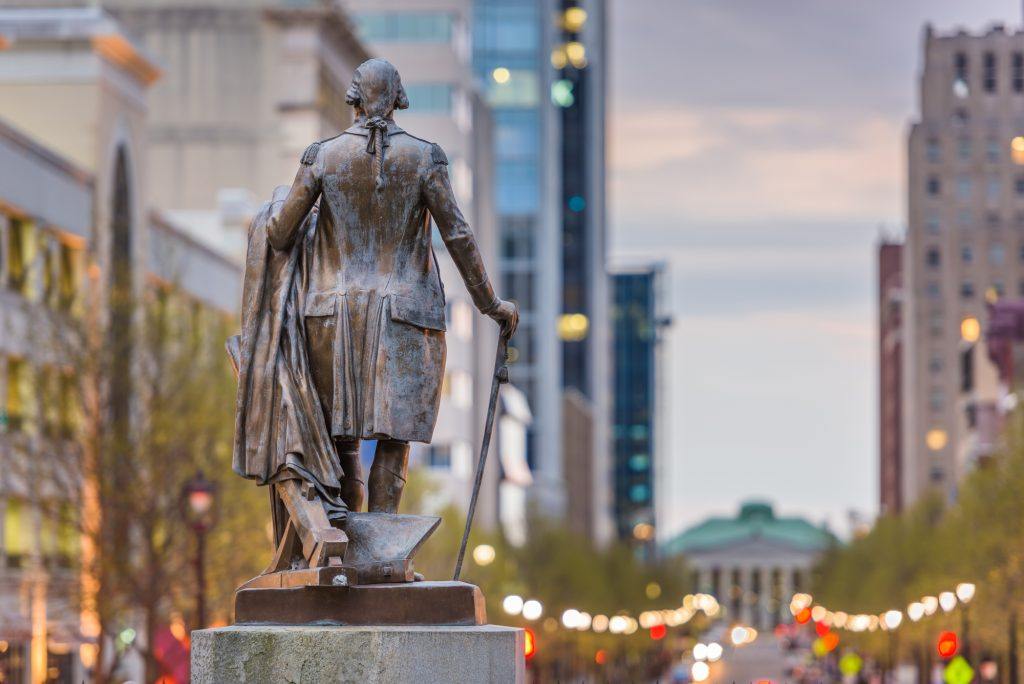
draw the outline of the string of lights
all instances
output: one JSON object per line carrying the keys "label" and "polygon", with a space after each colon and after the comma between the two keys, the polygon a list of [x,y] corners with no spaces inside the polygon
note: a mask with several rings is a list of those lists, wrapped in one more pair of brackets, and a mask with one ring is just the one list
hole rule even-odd
{"label": "string of lights", "polygon": [[804,624],[812,621],[825,627],[857,632],[884,630],[896,630],[902,623],[905,614],[913,623],[934,615],[941,609],[945,613],[950,613],[959,606],[968,604],[974,597],[976,590],[976,584],[964,582],[957,585],[953,591],[945,591],[935,595],[929,595],[909,604],[905,610],[891,609],[878,614],[856,613],[829,609],[823,605],[815,604],[811,595],[806,593],[798,593],[793,596],[790,605],[790,610],[798,624]]}

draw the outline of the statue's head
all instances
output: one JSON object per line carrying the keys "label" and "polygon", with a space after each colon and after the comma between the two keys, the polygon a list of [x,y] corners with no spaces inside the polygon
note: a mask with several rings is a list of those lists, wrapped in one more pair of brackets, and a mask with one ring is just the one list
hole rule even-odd
{"label": "statue's head", "polygon": [[378,117],[389,117],[395,109],[406,109],[409,105],[409,101],[401,82],[400,76],[396,68],[385,59],[374,58],[364,62],[356,69],[352,83],[346,94],[346,102],[360,110],[369,118]]}

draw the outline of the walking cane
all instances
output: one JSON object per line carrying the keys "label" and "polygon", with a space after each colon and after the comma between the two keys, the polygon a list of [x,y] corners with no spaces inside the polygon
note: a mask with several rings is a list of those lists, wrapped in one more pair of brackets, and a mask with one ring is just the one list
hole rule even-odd
{"label": "walking cane", "polygon": [[507,365],[507,357],[508,337],[501,331],[497,348],[494,373],[492,380],[488,410],[476,472],[474,486],[469,504],[464,532],[462,537],[455,568],[453,580],[458,581],[460,576],[465,553],[485,468],[496,412],[500,385],[508,382],[509,376]]}

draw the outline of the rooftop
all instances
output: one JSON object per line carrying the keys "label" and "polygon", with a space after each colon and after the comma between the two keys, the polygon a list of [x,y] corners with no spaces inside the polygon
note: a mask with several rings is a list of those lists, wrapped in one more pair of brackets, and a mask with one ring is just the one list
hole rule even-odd
{"label": "rooftop", "polygon": [[805,551],[821,551],[836,543],[836,537],[825,528],[816,526],[801,517],[776,517],[773,507],[770,503],[761,501],[749,501],[743,503],[737,516],[729,518],[712,517],[686,530],[664,544],[663,551],[668,554],[689,553],[721,549],[751,540],[761,540]]}

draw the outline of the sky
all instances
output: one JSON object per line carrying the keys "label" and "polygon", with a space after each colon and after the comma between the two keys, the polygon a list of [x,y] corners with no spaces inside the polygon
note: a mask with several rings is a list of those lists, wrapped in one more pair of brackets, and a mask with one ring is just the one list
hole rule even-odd
{"label": "sky", "polygon": [[905,218],[905,138],[915,113],[924,24],[930,21],[937,31],[981,31],[998,22],[1012,28],[1021,25],[1022,0],[609,0],[609,193],[610,249],[613,261],[662,260],[670,272],[667,300],[674,322],[666,351],[666,459],[659,470],[659,535],[664,538],[711,514],[732,515],[743,499],[771,499],[781,514],[804,515],[845,535],[851,510],[873,517],[878,509],[875,246],[881,234],[902,235]]}

